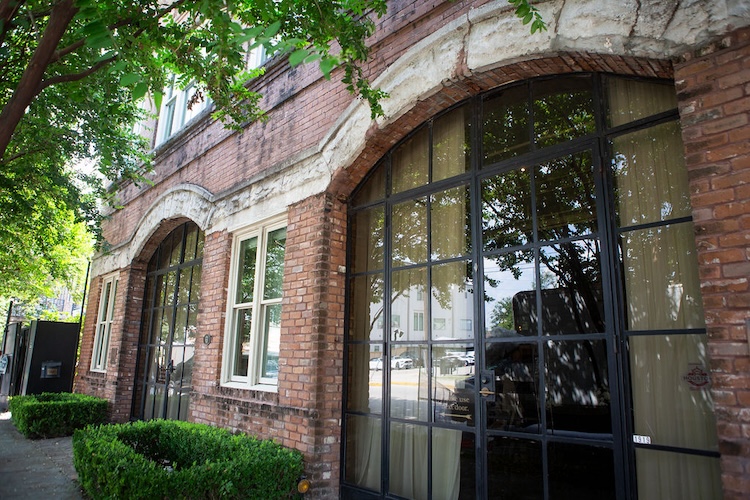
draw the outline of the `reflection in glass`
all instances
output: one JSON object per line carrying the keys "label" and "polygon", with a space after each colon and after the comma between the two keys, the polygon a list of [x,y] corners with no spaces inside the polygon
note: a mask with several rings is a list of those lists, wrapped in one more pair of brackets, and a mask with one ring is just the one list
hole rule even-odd
{"label": "reflection in glass", "polygon": [[350,323],[349,334],[352,340],[367,341],[365,340],[382,341],[384,326],[383,321],[384,307],[382,295],[384,279],[382,273],[371,275],[359,276],[352,278],[350,289]]}
{"label": "reflection in glass", "polygon": [[390,384],[389,388],[391,409],[390,413],[392,417],[412,420],[427,421],[429,417],[428,406],[428,375],[426,366],[418,367],[416,358],[423,359],[424,354],[420,350],[419,346],[397,345],[391,347],[390,356]]}
{"label": "reflection in glass", "polygon": [[546,342],[545,350],[547,428],[551,430],[582,432],[596,434],[612,434],[611,421],[610,390],[606,344],[604,340],[580,341]]}
{"label": "reflection in glass", "polygon": [[538,388],[539,379],[538,372],[538,353],[536,344],[497,343],[488,345],[486,349],[486,369],[493,370],[495,377],[495,401],[487,400],[487,424],[489,429],[507,430],[538,433],[540,431],[541,415],[539,407]]}
{"label": "reflection in glass", "polygon": [[354,415],[347,415],[346,420],[346,441],[345,478],[348,483],[372,490],[379,491],[381,478],[381,443],[382,421],[378,418]]}
{"label": "reflection in glass", "polygon": [[279,365],[280,337],[281,304],[275,304],[264,307],[265,314],[263,336],[263,353],[261,371],[261,377],[276,379],[278,378]]}
{"label": "reflection in glass", "polygon": [[634,433],[649,436],[653,444],[717,451],[718,445],[711,387],[710,370],[706,343],[707,335],[631,336],[629,340],[632,385],[633,391]]}
{"label": "reflection in glass", "polygon": [[200,300],[200,291],[202,271],[202,264],[198,264],[193,267],[192,280],[191,279],[190,302],[193,303],[198,303]]}
{"label": "reflection in glass", "polygon": [[482,180],[482,233],[483,249],[487,251],[500,250],[511,247],[523,245],[533,241],[533,225],[531,201],[531,187],[529,174],[525,168],[509,172]]}
{"label": "reflection in glass", "polygon": [[266,251],[264,274],[264,290],[263,299],[281,298],[284,266],[284,261],[286,238],[286,228],[282,228],[269,233]]}
{"label": "reflection in glass", "polygon": [[544,498],[544,478],[542,466],[542,451],[540,442],[515,438],[489,436],[486,443],[488,466],[487,486],[492,498],[520,500],[540,500]]}
{"label": "reflection in glass", "polygon": [[351,225],[354,241],[352,257],[353,272],[364,272],[383,269],[384,235],[385,218],[383,205],[357,212]]}
{"label": "reflection in glass", "polygon": [[534,95],[533,108],[535,132],[535,140],[538,147],[545,147],[564,142],[596,132],[596,124],[594,116],[594,104],[591,77],[572,77],[538,81],[534,82],[533,87]]}
{"label": "reflection in glass", "polygon": [[384,353],[381,345],[359,344],[352,344],[349,349],[347,410],[377,414],[382,413],[383,374]]}
{"label": "reflection in glass", "polygon": [[685,166],[680,124],[677,120],[614,138],[612,146],[614,152],[612,161],[615,179],[616,213],[621,227],[667,220],[691,215],[690,194],[688,186],[688,173]]}
{"label": "reflection in glass", "polygon": [[[469,320],[473,324],[473,302],[474,298],[472,277],[471,261],[458,261],[450,263],[437,265],[432,268],[432,289],[431,287],[433,326],[432,339],[458,339],[473,338],[473,330],[465,328],[463,321]],[[439,319],[445,319],[444,327],[440,329],[435,329],[435,321]]]}
{"label": "reflection in glass", "polygon": [[448,259],[462,256],[468,253],[471,247],[471,226],[469,200],[469,186],[460,186],[433,195],[431,205],[431,260],[437,260]]}
{"label": "reflection in glass", "polygon": [[528,100],[528,86],[523,85],[510,88],[485,101],[483,105],[483,150],[484,154],[483,165],[487,166],[529,151],[530,147]]}
{"label": "reflection in glass", "polygon": [[[598,240],[582,240],[543,247],[540,251],[540,266],[542,293],[542,304],[543,334],[550,335],[604,332],[605,325],[603,309],[600,252]],[[535,298],[529,294],[528,298],[530,305],[535,305]]]}
{"label": "reflection in glass", "polygon": [[473,344],[435,344],[432,351],[432,388],[431,392],[433,409],[433,419],[437,422],[474,427],[476,423],[474,388],[475,380],[474,349]]}
{"label": "reflection in glass", "polygon": [[692,222],[677,224],[627,232],[622,235],[623,269],[627,302],[627,326],[629,330],[644,330],[701,328],[705,326],[695,243]]}
{"label": "reflection in glass", "polygon": [[462,106],[442,116],[434,121],[432,143],[433,148],[432,157],[432,182],[462,174],[470,169],[470,133],[471,115],[469,106]]}
{"label": "reflection in glass", "polygon": [[[548,448],[549,500],[567,500],[571,499],[592,500],[604,500],[616,498],[614,470],[614,458],[612,449],[608,448],[555,442],[550,442]],[[667,496],[661,498],[688,498],[686,497],[671,497]]]}
{"label": "reflection in glass", "polygon": [[676,92],[673,83],[653,82],[623,78],[607,75],[605,79],[605,89],[607,104],[607,119],[609,127],[615,127],[621,125],[662,112],[677,108]]}
{"label": "reflection in glass", "polygon": [[409,319],[413,311],[424,311],[424,302],[419,299],[427,288],[427,268],[412,268],[405,270],[392,272],[391,287],[392,291],[391,302],[391,317],[390,340],[395,341],[426,340],[426,333],[424,328],[420,331],[413,327],[414,325],[401,324],[401,318]]}
{"label": "reflection in glass", "polygon": [[490,337],[512,337],[520,335],[537,335],[536,328],[531,328],[532,318],[536,326],[536,310],[522,307],[524,294],[534,290],[536,286],[535,269],[532,250],[528,250],[498,255],[492,258],[485,258],[484,262],[485,326],[485,336]]}
{"label": "reflection in glass", "polygon": [[420,129],[417,133],[400,146],[392,155],[392,192],[393,194],[405,191],[412,188],[422,186],[428,183],[429,152],[429,129],[425,127]]}
{"label": "reflection in glass", "polygon": [[685,454],[640,448],[636,448],[635,456],[638,492],[638,500],[661,500],[670,498],[723,499],[722,489],[720,459],[712,457]]}
{"label": "reflection in glass", "polygon": [[595,233],[597,229],[596,198],[591,152],[585,151],[545,162],[535,167],[535,175],[537,196],[536,205],[538,222],[539,240],[554,240]]}
{"label": "reflection in glass", "polygon": [[244,309],[237,311],[237,317],[236,326],[237,324],[236,344],[234,347],[234,352],[233,375],[240,376],[246,376],[248,372],[248,364],[250,349],[250,338],[252,319],[252,309]]}
{"label": "reflection in glass", "polygon": [[393,266],[423,263],[427,261],[427,206],[426,199],[420,198],[394,205],[392,209],[392,232],[391,239],[392,253],[391,257]]}
{"label": "reflection in glass", "polygon": [[253,237],[242,241],[239,252],[238,280],[237,291],[235,301],[237,304],[251,302],[253,298],[255,282],[255,275],[257,251],[257,238]]}

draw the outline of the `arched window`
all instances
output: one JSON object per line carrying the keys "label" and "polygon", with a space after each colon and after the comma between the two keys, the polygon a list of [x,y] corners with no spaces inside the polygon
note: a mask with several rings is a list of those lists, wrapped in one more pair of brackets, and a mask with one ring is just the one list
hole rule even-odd
{"label": "arched window", "polygon": [[187,416],[197,329],[196,322],[200,291],[204,235],[195,223],[187,222],[175,229],[162,241],[148,264],[145,296],[134,398],[133,413],[135,417],[144,419],[161,418],[186,420]]}
{"label": "arched window", "polygon": [[689,195],[674,89],[670,82],[585,74],[538,79],[508,86],[474,98],[425,123],[384,157],[353,195],[351,205],[346,353],[345,444],[342,483],[343,497],[480,498],[672,498],[721,496],[717,439],[708,379],[709,372]]}

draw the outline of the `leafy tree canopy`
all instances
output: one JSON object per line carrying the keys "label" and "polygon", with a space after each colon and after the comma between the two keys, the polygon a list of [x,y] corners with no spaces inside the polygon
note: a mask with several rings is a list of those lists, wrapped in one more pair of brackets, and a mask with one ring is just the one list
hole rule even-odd
{"label": "leafy tree canopy", "polygon": [[[167,76],[177,75],[181,84],[196,82],[198,91],[210,97],[216,106],[216,117],[233,127],[265,117],[258,104],[261,96],[249,90],[247,83],[264,71],[245,69],[246,52],[262,45],[272,54],[283,54],[292,65],[315,62],[327,78],[335,68],[342,68],[342,80],[350,91],[369,101],[374,117],[381,112],[379,103],[386,95],[371,87],[361,68],[368,56],[367,38],[374,31],[374,18],[386,12],[386,0],[141,0],[0,0],[0,192],[2,261],[0,265],[1,294],[40,277],[28,272],[48,273],[50,279],[63,279],[68,272],[65,262],[57,262],[60,248],[74,246],[72,226],[83,221],[96,234],[100,217],[97,204],[105,180],[139,179],[148,166],[147,146],[132,126],[145,116],[137,101],[149,94],[158,108]],[[545,27],[537,11],[525,0],[509,0],[522,22],[531,24],[532,32]],[[73,166],[92,159],[99,175],[86,175]],[[34,244],[18,243],[20,237],[33,239]]]}

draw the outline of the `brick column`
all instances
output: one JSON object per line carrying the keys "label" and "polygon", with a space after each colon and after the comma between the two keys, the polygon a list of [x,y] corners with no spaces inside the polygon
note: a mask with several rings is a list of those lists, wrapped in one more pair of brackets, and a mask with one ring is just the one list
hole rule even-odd
{"label": "brick column", "polygon": [[686,54],[675,64],[675,75],[692,196],[701,283],[709,340],[713,389],[719,438],[725,499],[747,498],[750,487],[750,238],[750,28],[735,32],[714,44],[694,53]]}

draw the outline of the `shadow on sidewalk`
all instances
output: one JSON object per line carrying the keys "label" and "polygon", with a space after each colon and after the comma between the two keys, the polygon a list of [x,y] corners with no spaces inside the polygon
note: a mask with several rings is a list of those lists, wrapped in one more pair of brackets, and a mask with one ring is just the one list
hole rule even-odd
{"label": "shadow on sidewalk", "polygon": [[10,419],[10,412],[0,413],[0,498],[4,500],[9,499],[40,499],[44,498],[66,500],[76,500],[85,498],[82,493],[77,481],[77,475],[73,464],[72,437],[68,437],[34,440],[27,439],[15,428]]}

